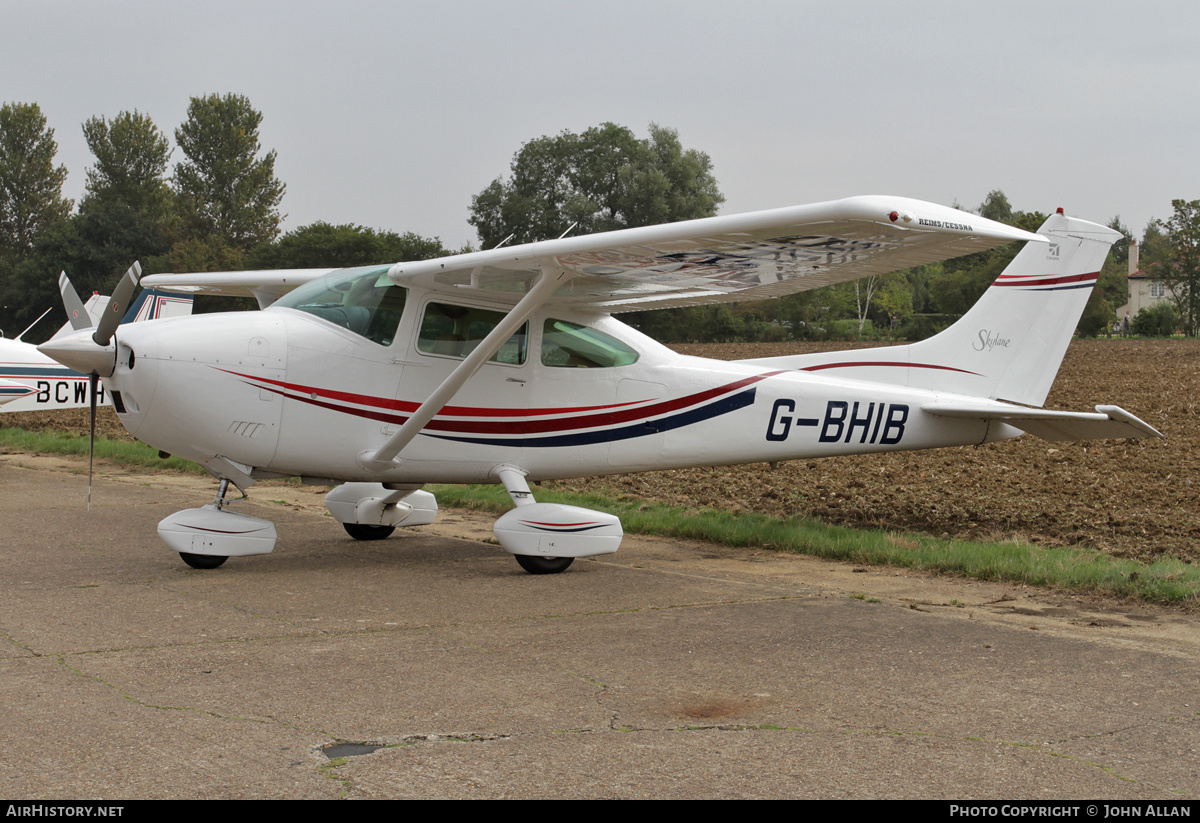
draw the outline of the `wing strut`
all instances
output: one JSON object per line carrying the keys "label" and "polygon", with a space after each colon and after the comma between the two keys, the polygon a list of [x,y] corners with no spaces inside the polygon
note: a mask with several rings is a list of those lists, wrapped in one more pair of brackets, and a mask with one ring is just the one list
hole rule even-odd
{"label": "wing strut", "polygon": [[501,347],[515,331],[573,275],[544,260],[540,262],[541,273],[530,289],[505,317],[451,373],[442,383],[401,426],[399,430],[376,451],[367,450],[359,453],[359,463],[366,469],[380,471],[393,466],[393,461],[402,449],[410,443],[427,423],[450,401],[461,388]]}

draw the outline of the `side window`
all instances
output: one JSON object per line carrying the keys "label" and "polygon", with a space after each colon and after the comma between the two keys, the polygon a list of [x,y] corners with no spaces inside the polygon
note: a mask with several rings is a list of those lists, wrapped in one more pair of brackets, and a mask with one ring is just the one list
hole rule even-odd
{"label": "side window", "polygon": [[[505,317],[503,312],[442,303],[430,303],[426,307],[421,326],[417,347],[419,351],[431,354],[461,357],[468,356]],[[526,358],[528,323],[526,323],[506,341],[497,353],[490,358],[490,362],[518,365],[523,364]]]}
{"label": "side window", "polygon": [[541,361],[544,366],[567,368],[608,368],[632,364],[638,360],[638,352],[619,340],[595,329],[561,320],[547,319],[543,328],[541,354]]}

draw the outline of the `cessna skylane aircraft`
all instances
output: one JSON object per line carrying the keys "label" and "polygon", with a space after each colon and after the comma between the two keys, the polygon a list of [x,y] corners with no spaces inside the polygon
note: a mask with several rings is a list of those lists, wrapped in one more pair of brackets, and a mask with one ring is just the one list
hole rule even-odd
{"label": "cessna skylane aircraft", "polygon": [[[0,338],[0,412],[18,412],[54,409],[87,408],[90,404],[88,393],[89,375],[66,367],[40,352],[36,346],[21,340],[38,321],[13,339]],[[119,322],[126,323],[158,318],[191,314],[192,297],[146,290],[142,292]],[[94,293],[84,305],[79,299],[65,274],[60,274],[59,285],[71,319],[55,335],[55,339],[71,332],[95,326],[109,304],[109,298]],[[110,405],[104,390],[100,385],[97,399],[98,405]]]}
{"label": "cessna skylane aircraft", "polygon": [[[158,533],[190,566],[212,569],[231,557],[270,553],[277,539],[270,521],[229,511],[228,485],[244,490],[259,479],[284,476],[338,486],[325,497],[329,511],[355,539],[384,539],[397,527],[430,523],[438,508],[423,483],[502,483],[516,504],[493,527],[500,543],[531,574],[562,572],[576,558],[616,552],[623,535],[618,517],[582,508],[535,502],[527,481],[674,468],[745,463],[985,443],[1030,433],[1051,440],[1161,436],[1144,422],[1113,405],[1082,413],[1040,409],[1116,232],[1057,212],[1036,235],[946,207],[903,198],[871,195],[826,203],[560,239],[423,261],[344,269],[147,276],[143,285],[182,292],[256,296],[263,311],[193,316],[78,333],[40,347],[72,368],[106,378],[117,414],[130,432],[155,448],[199,462],[220,481],[214,503],[164,518]],[[962,320],[934,338],[905,346],[727,362],[679,355],[611,317],[620,312],[773,297],[983,250],[1014,241],[1028,241],[1011,264]]]}

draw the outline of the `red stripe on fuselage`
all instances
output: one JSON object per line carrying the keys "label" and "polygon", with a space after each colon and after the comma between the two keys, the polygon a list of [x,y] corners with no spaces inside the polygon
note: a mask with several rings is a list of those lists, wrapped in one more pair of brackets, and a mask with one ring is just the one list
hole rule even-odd
{"label": "red stripe on fuselage", "polygon": [[[416,411],[421,403],[372,396],[297,384],[220,369],[232,375],[280,387],[290,391],[307,394],[315,394],[335,400],[383,409],[411,413]],[[536,409],[474,407],[445,406],[440,413],[445,416],[480,417],[537,416],[585,412],[630,406],[650,401],[629,401],[629,402],[595,406]]]}
{"label": "red stripe on fuselage", "polygon": [[977,375],[977,373],[957,368],[932,364],[911,363],[900,361],[862,361],[860,362],[845,362],[815,365],[798,369],[802,371],[818,371],[833,368],[843,368],[864,366],[869,367],[902,367],[952,371],[967,374]]}
{"label": "red stripe on fuselage", "polygon": [[[608,406],[529,410],[513,409],[501,410],[471,407],[446,407],[443,411],[454,409],[459,415],[481,417],[499,416],[502,412],[512,416],[528,416],[571,413],[616,408],[620,410],[549,419],[500,421],[443,419],[443,414],[436,417],[425,426],[425,430],[469,434],[532,434],[604,427],[667,414],[689,406],[698,405],[721,395],[730,393],[784,371],[771,371],[679,398],[631,408],[622,408],[636,403],[615,404]],[[221,370],[249,381],[271,384],[282,388],[269,389],[289,398],[324,408],[370,419],[399,424],[409,418],[381,410],[389,408],[412,412],[419,404],[290,384],[280,381]],[[355,398],[352,402],[381,409],[358,409],[322,401],[307,395],[316,394],[335,399],[344,396]]]}

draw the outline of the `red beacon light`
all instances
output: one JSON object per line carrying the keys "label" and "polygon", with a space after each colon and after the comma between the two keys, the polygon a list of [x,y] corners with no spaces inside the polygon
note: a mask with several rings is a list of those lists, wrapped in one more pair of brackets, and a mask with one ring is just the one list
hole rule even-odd
{"label": "red beacon light", "polygon": [[890,221],[895,222],[899,219],[899,215],[897,211],[893,211],[888,214]]}

